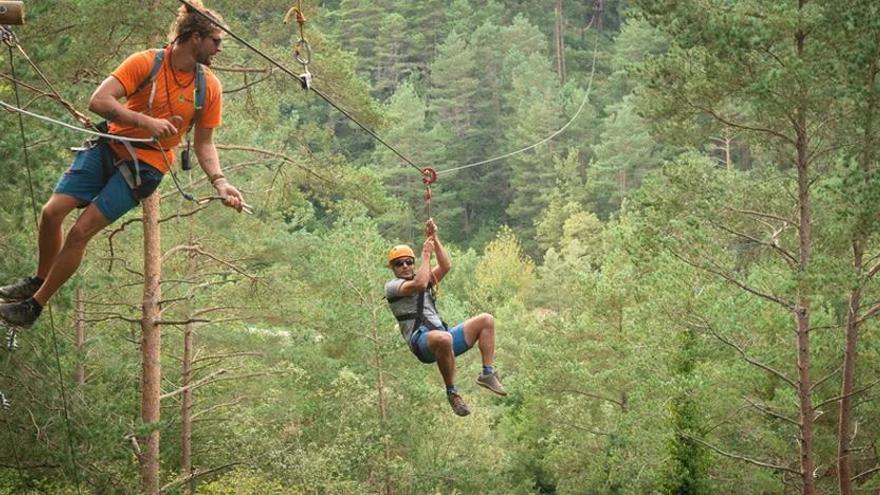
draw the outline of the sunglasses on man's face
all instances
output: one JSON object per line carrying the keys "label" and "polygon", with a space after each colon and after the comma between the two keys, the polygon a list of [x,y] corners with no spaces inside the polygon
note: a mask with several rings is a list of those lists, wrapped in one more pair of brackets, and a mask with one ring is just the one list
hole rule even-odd
{"label": "sunglasses on man's face", "polygon": [[404,266],[411,266],[414,264],[414,260],[409,258],[404,258],[406,259],[400,259],[396,260],[393,262],[393,266],[397,268],[400,268]]}

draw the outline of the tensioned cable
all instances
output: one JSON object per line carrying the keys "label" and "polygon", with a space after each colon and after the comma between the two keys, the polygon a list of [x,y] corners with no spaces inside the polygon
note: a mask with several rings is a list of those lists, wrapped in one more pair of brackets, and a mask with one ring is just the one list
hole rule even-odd
{"label": "tensioned cable", "polygon": [[515,151],[504,154],[497,157],[468,164],[453,168],[437,171],[438,175],[457,171],[490,163],[504,159],[537,147],[551,140],[566,130],[579,116],[589,99],[594,78],[598,49],[598,35],[597,35],[593,53],[592,66],[586,93],[578,109],[568,122],[561,128],[542,140],[534,144]]}
{"label": "tensioned cable", "polygon": [[[14,437],[12,433],[12,424],[7,422],[7,434],[10,440],[9,444],[12,449],[20,481],[24,484],[25,478],[23,474],[21,461],[18,450],[15,446]],[[8,374],[9,368],[13,363],[13,354],[15,342],[15,330],[10,330],[9,342],[6,342],[8,355],[5,370]],[[15,78],[15,68],[13,60],[13,54],[11,44],[9,47],[9,54],[12,77]],[[32,191],[31,171],[28,167],[27,172],[28,184]],[[19,124],[23,133],[23,123],[20,119]],[[0,404],[0,410],[3,410],[4,404]],[[18,93],[16,93],[16,100],[20,99]],[[23,152],[27,153],[26,148]],[[31,198],[34,198],[32,193]]]}
{"label": "tensioned cable", "polygon": [[61,126],[83,133],[118,141],[148,143],[152,143],[156,140],[153,138],[133,138],[99,132],[93,130],[75,126],[55,119],[31,112],[4,102],[0,100],[0,106],[10,111],[13,111],[57,125]]}
{"label": "tensioned cable", "polygon": [[[77,494],[81,494],[80,482],[76,452],[73,445],[72,432],[66,388],[64,384],[64,376],[60,361],[57,333],[54,322],[54,315],[50,305],[49,310],[50,325],[52,332],[52,338],[55,361],[58,374],[58,380],[62,397],[62,401],[68,448],[74,477],[76,485]],[[33,185],[30,160],[28,150],[28,144],[25,131],[22,113],[31,114],[26,111],[21,111],[18,115],[19,125],[29,188],[32,209],[35,226],[39,230],[39,224],[37,218],[36,202]],[[14,81],[13,86],[17,106],[21,106],[18,85]],[[10,63],[12,78],[16,80],[15,67],[10,45]],[[6,107],[11,105],[2,104]]]}
{"label": "tensioned cable", "polygon": [[56,100],[70,113],[85,126],[91,127],[91,121],[84,115],[75,109],[73,105],[63,98],[51,82],[22,47],[13,31],[7,27],[0,27],[4,38],[10,48],[10,58],[12,55],[11,50],[13,43],[18,50],[32,68],[40,77],[51,91],[53,95],[48,95]]}
{"label": "tensioned cable", "polygon": [[[537,143],[515,151],[496,157],[437,172],[437,174],[444,174],[501,160],[532,149],[551,140],[566,130],[578,117],[588,101],[594,79],[598,49],[598,37],[595,41],[591,72],[588,87],[585,97],[575,114],[563,127]],[[292,77],[301,81],[299,76],[283,65],[231,31],[213,18],[194,6],[188,0],[177,0],[211,22],[234,39],[241,43],[273,65]],[[354,123],[408,164],[423,174],[422,169],[411,160],[385,141],[373,131],[361,123],[354,117],[313,86],[309,86],[310,89]]]}
{"label": "tensioned cable", "polygon": [[[181,3],[185,5],[198,14],[212,23],[231,37],[251,50],[282,71],[301,82],[300,76],[296,74],[279,62],[264,53],[245,40],[234,33],[215,19],[203,12],[186,0],[177,0]],[[327,96],[313,86],[309,86],[312,91],[358,126],[391,151],[405,162],[417,170],[422,174],[422,169],[412,161],[384,140],[373,131],[359,121],[353,116],[334,102]]]}

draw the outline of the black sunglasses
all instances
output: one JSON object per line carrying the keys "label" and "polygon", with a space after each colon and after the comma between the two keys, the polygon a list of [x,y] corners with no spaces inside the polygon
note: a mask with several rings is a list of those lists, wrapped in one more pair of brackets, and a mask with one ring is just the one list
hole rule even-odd
{"label": "black sunglasses", "polygon": [[405,258],[403,259],[399,259],[394,261],[393,264],[394,267],[399,268],[405,266],[409,266],[414,265],[414,260],[409,258]]}

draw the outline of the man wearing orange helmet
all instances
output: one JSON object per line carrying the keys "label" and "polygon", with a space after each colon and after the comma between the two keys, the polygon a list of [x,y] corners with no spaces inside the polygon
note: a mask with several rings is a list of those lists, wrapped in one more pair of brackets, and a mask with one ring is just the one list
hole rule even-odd
{"label": "man wearing orange helmet", "polygon": [[[451,268],[451,259],[438,238],[436,225],[429,219],[426,225],[427,237],[423,245],[419,266],[415,268],[415,254],[408,245],[393,246],[388,255],[389,268],[394,272],[395,278],[385,284],[386,298],[395,317],[399,323],[400,330],[410,349],[422,363],[436,363],[446,386],[447,398],[455,414],[463,417],[471,413],[455,385],[456,357],[478,344],[482,357],[483,372],[477,377],[476,383],[499,395],[507,395],[493,367],[495,340],[495,330],[494,317],[487,313],[477,315],[450,329],[442,320],[436,307],[434,290]],[[436,256],[437,266],[432,268],[431,256]]]}

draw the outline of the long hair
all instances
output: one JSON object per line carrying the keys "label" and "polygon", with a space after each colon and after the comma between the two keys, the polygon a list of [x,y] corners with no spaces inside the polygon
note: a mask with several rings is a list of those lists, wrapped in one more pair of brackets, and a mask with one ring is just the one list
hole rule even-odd
{"label": "long hair", "polygon": [[[187,41],[194,33],[199,33],[202,37],[207,36],[219,30],[215,23],[201,15],[186,5],[181,5],[176,18],[169,29],[168,38],[170,43]],[[226,27],[226,24],[221,15],[212,10],[205,8],[200,0],[188,0],[192,5],[221,25]]]}

